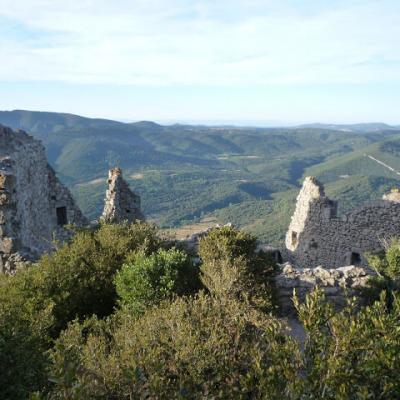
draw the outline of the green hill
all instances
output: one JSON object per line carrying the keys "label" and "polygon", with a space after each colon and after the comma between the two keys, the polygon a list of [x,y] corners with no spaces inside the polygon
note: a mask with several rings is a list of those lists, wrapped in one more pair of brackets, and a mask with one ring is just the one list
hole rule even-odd
{"label": "green hill", "polygon": [[363,201],[378,197],[389,187],[397,185],[399,175],[369,157],[374,158],[400,171],[400,130],[377,124],[359,125],[352,130],[334,126],[319,126],[292,128],[259,128],[213,127],[180,125],[164,126],[151,122],[124,123],[101,119],[91,119],[69,114],[25,111],[0,112],[0,123],[15,128],[24,129],[42,141],[46,148],[49,160],[65,183],[70,187],[82,209],[89,218],[97,218],[101,212],[108,169],[117,165],[124,169],[124,174],[134,190],[141,195],[145,214],[163,227],[184,225],[210,215],[222,222],[232,222],[257,234],[265,241],[276,242],[280,240],[287,226],[302,178],[306,175],[315,175],[327,184],[328,193],[342,201],[344,211]]}

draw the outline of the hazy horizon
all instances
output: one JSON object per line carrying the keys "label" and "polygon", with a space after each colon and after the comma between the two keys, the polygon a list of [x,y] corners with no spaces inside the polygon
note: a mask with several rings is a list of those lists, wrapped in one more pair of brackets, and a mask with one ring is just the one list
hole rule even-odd
{"label": "hazy horizon", "polygon": [[68,113],[61,110],[56,111],[46,110],[35,110],[19,109],[14,109],[0,110],[0,112],[11,112],[18,111],[52,113],[69,114],[81,117],[95,119],[107,119],[123,123],[153,122],[162,125],[171,125],[180,124],[214,126],[226,126],[263,128],[274,127],[297,127],[301,125],[333,125],[337,126],[344,125],[373,124],[384,124],[393,127],[400,127],[400,123],[388,123],[385,121],[364,121],[338,122],[304,121],[291,122],[268,120],[217,120],[213,119],[195,120],[182,118],[178,119],[148,119],[144,118],[140,119],[122,118],[110,118],[99,115],[85,115],[74,113]]}

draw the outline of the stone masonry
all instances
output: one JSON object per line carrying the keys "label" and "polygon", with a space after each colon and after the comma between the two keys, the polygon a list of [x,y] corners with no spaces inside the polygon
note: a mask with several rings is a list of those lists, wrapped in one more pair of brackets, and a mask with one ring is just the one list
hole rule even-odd
{"label": "stone masonry", "polygon": [[52,248],[54,239],[65,238],[67,233],[63,226],[70,224],[80,226],[87,223],[68,190],[60,182],[47,162],[44,149],[41,143],[22,131],[15,131],[0,125],[0,271],[9,272],[15,268],[15,264],[25,259],[33,259]]}
{"label": "stone masonry", "polygon": [[122,176],[122,172],[120,168],[114,168],[109,171],[108,188],[106,195],[104,210],[101,219],[108,222],[121,222],[125,221],[130,222],[134,222],[138,220],[144,220],[144,217],[141,211],[140,204],[140,196],[139,196],[132,192],[127,183]]}
{"label": "stone masonry", "polygon": [[312,268],[322,265],[328,268],[336,268],[348,265],[366,266],[365,253],[383,251],[383,244],[392,238],[400,236],[400,196],[396,191],[384,196],[382,200],[368,203],[340,218],[337,217],[337,202],[330,199],[326,196],[322,185],[314,177],[307,177],[297,198],[296,208],[286,235],[285,243],[286,249],[282,252],[283,259],[300,268]]}
{"label": "stone masonry", "polygon": [[368,286],[371,275],[367,269],[357,266],[346,266],[337,268],[327,269],[320,266],[315,268],[294,268],[290,263],[285,263],[279,267],[279,271],[275,279],[277,299],[284,314],[295,314],[295,312],[292,298],[294,290],[301,301],[304,301],[307,293],[318,285],[325,293],[326,299],[338,307],[344,306],[346,302],[346,298],[355,296],[358,297],[363,289]]}

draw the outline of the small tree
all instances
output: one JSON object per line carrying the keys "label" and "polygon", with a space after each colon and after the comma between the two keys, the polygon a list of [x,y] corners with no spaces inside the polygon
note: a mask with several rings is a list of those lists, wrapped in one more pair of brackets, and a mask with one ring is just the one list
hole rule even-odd
{"label": "small tree", "polygon": [[199,249],[199,253],[204,263],[208,263],[226,258],[233,260],[239,257],[243,257],[246,261],[251,262],[255,257],[255,253],[257,245],[257,239],[250,234],[229,226],[224,226],[224,227],[212,229],[205,237],[200,240]]}
{"label": "small tree", "polygon": [[264,311],[271,311],[274,288],[272,277],[276,266],[275,262],[269,255],[262,252],[257,252],[257,238],[250,234],[232,227],[225,227],[212,229],[207,236],[201,239],[199,249],[199,253],[203,263],[203,269],[205,276],[210,275],[218,276],[219,271],[211,271],[214,269],[218,270],[221,265],[231,265],[233,269],[240,265],[240,270],[243,277],[243,282],[246,281],[246,294],[251,301],[253,305],[258,307]]}
{"label": "small tree", "polygon": [[371,278],[369,287],[364,290],[364,295],[371,303],[380,298],[380,294],[382,291],[386,291],[386,298],[388,307],[391,307],[394,299],[393,295],[400,291],[400,243],[399,239],[392,239],[392,241],[387,244],[385,250],[379,254],[368,255],[367,258],[370,267],[374,269],[377,275]]}
{"label": "small tree", "polygon": [[185,253],[179,250],[173,248],[168,250],[160,249],[151,255],[147,255],[143,252],[139,252],[135,257],[132,263],[124,265],[121,270],[117,273],[115,280],[116,288],[119,298],[119,304],[123,307],[127,307],[137,315],[143,313],[149,306],[157,304],[166,299],[171,298],[174,294],[181,295],[194,293],[199,287],[199,270]]}

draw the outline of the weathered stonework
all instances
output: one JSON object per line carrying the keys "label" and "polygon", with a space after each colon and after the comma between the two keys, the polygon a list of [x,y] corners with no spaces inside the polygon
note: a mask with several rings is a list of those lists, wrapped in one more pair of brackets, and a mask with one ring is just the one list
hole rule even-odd
{"label": "weathered stonework", "polygon": [[26,258],[33,259],[52,248],[54,239],[63,239],[68,234],[63,227],[67,224],[73,224],[79,226],[87,223],[81,212],[77,207],[69,191],[58,180],[52,168],[48,165],[43,147],[41,143],[22,131],[14,131],[0,125],[0,270],[10,272],[16,264]]}
{"label": "weathered stonework", "polygon": [[344,306],[347,297],[359,296],[362,289],[368,286],[369,280],[372,274],[368,269],[358,266],[348,266],[331,269],[327,269],[320,266],[315,268],[297,268],[288,263],[279,266],[280,270],[275,279],[277,298],[282,310],[284,314],[295,314],[293,302],[293,294],[295,289],[298,298],[303,302],[308,293],[317,285],[324,290],[326,299],[338,307]]}
{"label": "weathered stonework", "polygon": [[106,193],[105,206],[101,219],[108,222],[116,222],[116,223],[125,221],[130,222],[134,222],[138,220],[144,220],[144,217],[141,211],[140,204],[140,196],[139,196],[132,192],[127,183],[122,176],[122,172],[120,168],[114,168],[109,171],[108,185],[108,189]]}
{"label": "weathered stonework", "polygon": [[383,200],[368,203],[340,218],[337,217],[337,202],[330,199],[326,196],[322,185],[314,177],[307,177],[299,194],[297,200],[296,208],[287,233],[285,243],[286,248],[282,255],[284,259],[297,267],[312,268],[321,265],[331,268],[341,267],[347,265],[367,265],[365,258],[365,253],[383,250],[383,244],[391,238],[400,236],[400,203],[399,196],[395,193],[384,196]]}

